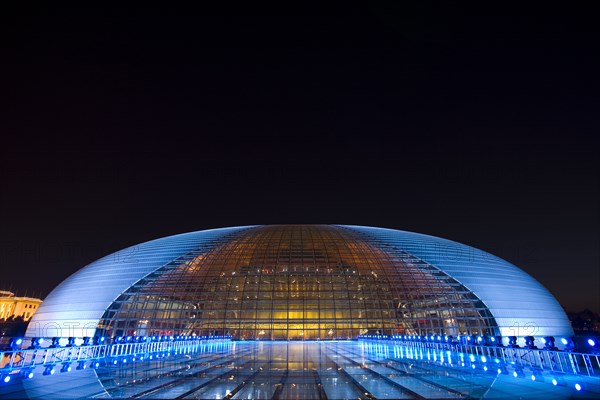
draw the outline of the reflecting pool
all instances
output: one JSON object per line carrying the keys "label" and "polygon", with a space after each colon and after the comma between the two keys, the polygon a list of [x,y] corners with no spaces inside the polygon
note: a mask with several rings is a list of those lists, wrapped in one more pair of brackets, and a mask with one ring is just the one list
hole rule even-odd
{"label": "reflecting pool", "polygon": [[114,365],[110,362],[98,369],[75,370],[44,377],[41,372],[35,378],[3,387],[0,398],[73,398],[230,399],[338,399],[487,398],[492,399],[523,398],[538,399],[598,397],[599,393],[593,382],[579,379],[585,390],[576,391],[574,377],[560,377],[560,384],[552,384],[553,376],[547,373],[538,374],[534,381],[527,370],[515,374],[491,360],[477,359],[446,351],[424,352],[391,343],[370,343],[355,341],[304,342],[230,342],[207,344],[198,352],[186,354],[166,354],[158,358],[121,362]]}

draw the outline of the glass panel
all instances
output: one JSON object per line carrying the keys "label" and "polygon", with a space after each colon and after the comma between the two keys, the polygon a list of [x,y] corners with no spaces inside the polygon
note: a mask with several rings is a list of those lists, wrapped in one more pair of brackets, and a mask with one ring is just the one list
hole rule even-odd
{"label": "glass panel", "polygon": [[451,278],[416,257],[390,249],[366,235],[335,226],[286,225],[257,227],[229,236],[213,248],[154,273],[152,279],[145,279],[134,285],[115,301],[101,322],[105,334],[162,334],[232,335],[234,339],[283,340],[325,340],[353,338],[360,334],[461,334],[494,333],[494,322],[487,310],[476,297]]}

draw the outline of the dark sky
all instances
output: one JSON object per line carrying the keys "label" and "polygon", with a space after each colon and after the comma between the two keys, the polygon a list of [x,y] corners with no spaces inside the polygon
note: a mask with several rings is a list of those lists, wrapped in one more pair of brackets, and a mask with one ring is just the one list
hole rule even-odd
{"label": "dark sky", "polygon": [[0,289],[45,295],[68,275],[101,256],[135,243],[182,232],[235,225],[281,223],[341,223],[388,227],[441,236],[487,250],[518,265],[543,283],[568,310],[600,310],[599,157],[596,137],[600,132],[600,36],[592,9],[484,9],[447,5],[410,8],[386,5],[359,8],[297,9],[295,16],[284,10],[109,9],[105,8],[4,8],[1,17],[0,219]]}

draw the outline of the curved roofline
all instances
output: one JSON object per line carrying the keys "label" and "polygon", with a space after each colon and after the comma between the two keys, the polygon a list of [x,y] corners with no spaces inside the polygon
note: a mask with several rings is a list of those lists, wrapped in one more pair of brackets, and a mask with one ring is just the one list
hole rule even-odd
{"label": "curved roofline", "polygon": [[[514,334],[514,328],[521,329],[528,324],[537,325],[539,335],[572,335],[573,331],[562,307],[544,286],[518,267],[486,251],[447,239],[420,233],[386,228],[330,224],[333,226],[360,232],[387,246],[396,247],[436,268],[468,289],[487,306],[496,321],[502,335]],[[121,249],[91,263],[69,276],[51,292],[34,315],[27,331],[27,336],[91,336],[106,310],[118,297],[137,282],[159,269],[191,253],[208,251],[229,235],[265,225],[249,225],[188,232],[155,239]],[[449,246],[458,252],[450,254],[447,250]],[[329,224],[310,224],[316,226]]]}
{"label": "curved roofline", "polygon": [[93,335],[104,312],[124,291],[149,274],[188,253],[195,250],[209,251],[212,246],[216,245],[215,241],[234,233],[250,229],[257,226],[240,226],[183,233],[155,239],[125,248],[107,255],[85,266],[69,276],[49,294],[33,316],[28,326],[26,336],[31,337],[35,336],[46,337],[59,336],[64,337],[71,336],[80,337]]}
{"label": "curved roofline", "polygon": [[[457,281],[469,290],[482,301],[493,315],[502,336],[522,336],[529,335],[536,336],[557,335],[572,336],[574,332],[563,308],[549,291],[538,281],[529,274],[513,264],[499,257],[480,249],[447,239],[420,233],[384,228],[349,225],[337,225],[351,230],[365,233],[389,245],[395,246],[437,268]],[[440,256],[439,250],[445,246],[452,246],[460,250],[454,257]],[[466,253],[467,257],[462,257]]]}

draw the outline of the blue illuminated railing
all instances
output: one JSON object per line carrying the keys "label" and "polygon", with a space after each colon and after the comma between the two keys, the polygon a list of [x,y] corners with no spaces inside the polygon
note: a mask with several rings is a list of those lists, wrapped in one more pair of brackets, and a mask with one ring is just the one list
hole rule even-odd
{"label": "blue illuminated railing", "polygon": [[[106,365],[114,365],[161,358],[173,355],[193,353],[199,351],[202,346],[210,343],[231,341],[231,336],[157,336],[140,338],[126,337],[104,344],[105,340],[88,341],[85,345],[82,339],[72,340],[74,338],[55,338],[48,340],[30,339],[17,342],[24,347],[29,344],[29,348],[16,348],[0,352],[0,379],[3,383],[7,383],[15,377],[32,379],[34,370],[39,367],[44,370],[42,375],[53,375],[58,369],[62,372],[70,371],[73,366],[77,369],[96,368]],[[49,347],[38,347],[41,343],[50,343]]]}
{"label": "blue illuminated railing", "polygon": [[532,344],[527,347],[516,346],[516,338],[512,345],[504,346],[497,337],[493,343],[489,340],[466,339],[466,337],[458,338],[437,335],[425,336],[406,336],[400,335],[396,336],[380,335],[362,335],[357,338],[363,341],[382,341],[395,343],[417,350],[428,350],[449,351],[459,354],[472,363],[491,360],[495,363],[517,370],[527,368],[533,371],[548,371],[572,375],[586,375],[592,377],[600,377],[600,354],[596,351],[589,353],[577,352],[570,349],[561,351],[555,347],[539,349]]}

